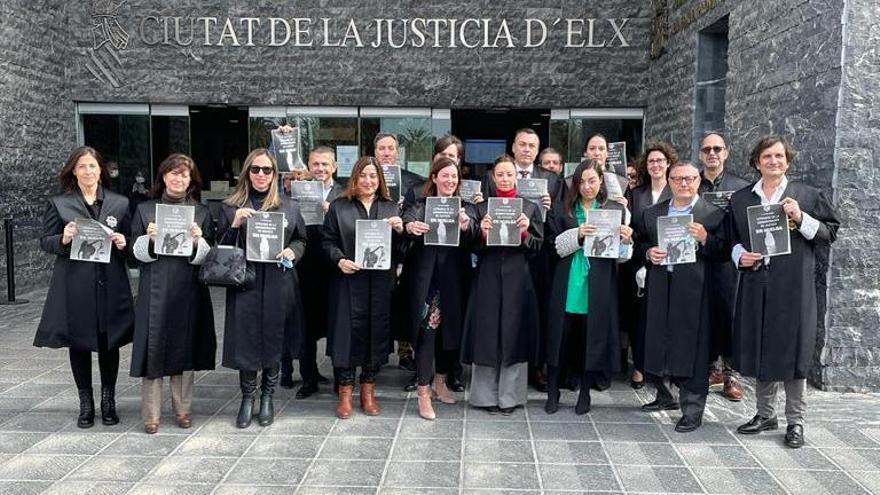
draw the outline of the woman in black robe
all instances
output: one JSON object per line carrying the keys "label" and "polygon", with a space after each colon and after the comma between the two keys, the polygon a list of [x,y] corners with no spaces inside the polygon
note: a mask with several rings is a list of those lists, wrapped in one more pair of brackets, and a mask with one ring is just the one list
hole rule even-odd
{"label": "woman in black robe", "polygon": [[293,265],[301,260],[305,250],[307,235],[304,221],[295,202],[280,193],[278,172],[274,160],[265,148],[257,148],[246,157],[236,191],[223,202],[221,213],[218,219],[218,243],[245,246],[249,219],[263,212],[284,212],[283,249],[274,256],[278,263],[250,262],[255,270],[256,277],[252,288],[227,288],[226,309],[222,365],[239,371],[242,400],[236,421],[236,427],[245,428],[251,424],[257,384],[257,372],[262,370],[261,393],[258,423],[265,427],[274,421],[273,394],[278,381],[281,357],[286,351],[297,357],[305,330],[299,282]]}
{"label": "woman in black robe", "polygon": [[[76,426],[86,429],[94,425],[95,412],[92,385],[92,352],[97,352],[101,379],[101,412],[103,425],[113,425],[119,422],[115,404],[115,388],[119,364],[119,348],[131,342],[134,319],[131,290],[125,263],[126,234],[129,228],[128,199],[105,188],[111,181],[100,154],[92,148],[83,146],[72,150],[59,176],[63,193],[49,198],[43,222],[43,231],[40,241],[40,248],[56,258],[43,311],[34,342],[37,347],[69,348],[70,363],[80,400],[80,411]],[[76,219],[91,219],[111,230],[110,245],[90,243],[96,255],[103,250],[110,250],[110,263],[100,263],[71,260],[71,249],[78,231]]]}
{"label": "woman in black robe", "polygon": [[458,197],[459,187],[459,168],[456,160],[444,157],[434,158],[422,196],[407,207],[403,215],[404,230],[415,240],[408,253],[405,284],[408,307],[406,312],[409,341],[415,345],[418,405],[421,417],[431,420],[436,417],[431,401],[433,392],[444,404],[455,404],[455,396],[447,386],[447,376],[454,371],[459,358],[461,337],[471,270],[469,244],[476,233],[475,224],[466,213],[463,202],[459,213],[457,226],[460,230],[459,244],[455,246],[425,245],[424,236],[432,229],[425,219],[426,197]]}
{"label": "woman in black robe", "polygon": [[[548,242],[552,244],[558,257],[549,305],[547,346],[548,380],[548,391],[545,410],[549,415],[558,411],[560,397],[559,380],[561,368],[577,369],[580,376],[580,390],[575,412],[580,415],[590,411],[590,389],[596,381],[620,370],[619,351],[619,325],[617,279],[618,259],[588,257],[583,248],[585,237],[596,233],[596,227],[586,223],[586,211],[598,208],[620,210],[621,258],[625,260],[631,255],[632,229],[625,224],[625,207],[619,203],[608,199],[604,184],[604,166],[600,161],[591,159],[582,162],[575,171],[563,204],[557,205],[548,223]],[[569,356],[575,359],[575,363],[566,362]]]}
{"label": "woman in black robe", "polygon": [[[131,233],[134,257],[140,262],[140,274],[130,375],[142,378],[142,416],[147,434],[158,432],[161,410],[163,377],[170,376],[172,406],[179,428],[192,427],[191,409],[194,371],[214,369],[216,342],[213,313],[208,287],[200,283],[198,276],[199,267],[207,255],[214,237],[212,218],[207,208],[198,202],[201,185],[199,172],[191,158],[182,154],[172,154],[160,164],[151,194],[155,199],[140,203],[135,210]],[[191,239],[191,254],[182,256],[161,254],[154,247],[159,230],[156,222],[156,210],[158,204],[193,207],[194,221],[185,235]]]}
{"label": "woman in black robe", "polygon": [[[398,214],[398,206],[390,198],[383,174],[374,157],[362,157],[355,164],[346,190],[331,204],[324,221],[322,245],[327,258],[338,268],[330,277],[327,353],[332,359],[339,397],[336,413],[339,418],[346,419],[352,415],[353,409],[352,401],[356,368],[361,366],[360,383],[360,401],[363,412],[368,415],[377,415],[382,411],[375,397],[375,378],[380,366],[386,363],[390,352],[390,330],[391,296],[394,285],[393,269],[363,269],[356,261],[356,220],[378,220],[390,222],[393,240],[403,231],[402,221]],[[390,267],[395,267],[395,262],[391,259]],[[392,256],[386,250],[383,256]],[[379,254],[372,252],[373,258]]]}
{"label": "woman in black robe", "polygon": [[[766,136],[758,142],[751,154],[751,163],[761,174],[761,179],[752,186],[743,188],[732,195],[730,205],[732,259],[740,270],[733,331],[733,365],[742,375],[756,377],[757,415],[736,430],[742,434],[754,434],[779,427],[774,406],[778,382],[783,382],[786,395],[786,410],[787,428],[784,444],[794,449],[804,445],[804,425],[806,378],[813,364],[818,317],[816,286],[816,250],[826,248],[835,241],[840,222],[825,193],[805,184],[788,180],[785,174],[796,156],[789,143],[781,136]],[[790,254],[769,257],[761,254],[751,242],[748,215],[748,207],[781,203],[789,224]]]}
{"label": "woman in black robe", "polygon": [[[515,408],[526,403],[528,362],[534,359],[538,348],[539,328],[539,309],[528,263],[529,258],[540,251],[543,238],[543,225],[538,207],[530,201],[522,200],[522,212],[516,222],[522,243],[517,247],[486,246],[486,241],[492,226],[492,218],[488,216],[488,201],[476,205],[472,210],[472,221],[480,223],[481,233],[475,245],[479,260],[469,301],[462,346],[462,362],[472,365],[470,403],[475,407],[484,408],[491,414],[511,415]],[[490,193],[491,197],[516,198],[516,168],[510,155],[502,155],[496,159],[491,175],[494,186]]]}

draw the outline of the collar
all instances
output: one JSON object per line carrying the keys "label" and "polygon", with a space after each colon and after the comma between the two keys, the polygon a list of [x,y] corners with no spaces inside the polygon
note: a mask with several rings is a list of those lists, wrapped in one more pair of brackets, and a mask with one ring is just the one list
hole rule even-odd
{"label": "collar", "polygon": [[674,198],[670,199],[669,204],[669,212],[675,211],[680,212],[688,212],[692,210],[700,198],[698,193],[693,199],[689,205],[685,207],[678,207],[674,205]]}
{"label": "collar", "polygon": [[701,182],[706,185],[710,185],[713,189],[717,189],[720,186],[725,174],[725,170],[722,169],[722,171],[714,180],[710,180],[704,176],[703,170],[700,172]]}
{"label": "collar", "polygon": [[772,204],[779,203],[786,188],[787,188],[788,182],[787,176],[784,175],[778,187],[770,198],[768,198],[764,195],[763,186],[763,178],[759,179],[751,190],[760,197],[762,204]]}
{"label": "collar", "polygon": [[534,172],[535,168],[534,164],[530,164],[529,166],[524,168],[519,166],[520,165],[516,165],[518,178],[521,177],[521,172],[525,171],[529,172],[528,173],[529,178],[534,178]]}

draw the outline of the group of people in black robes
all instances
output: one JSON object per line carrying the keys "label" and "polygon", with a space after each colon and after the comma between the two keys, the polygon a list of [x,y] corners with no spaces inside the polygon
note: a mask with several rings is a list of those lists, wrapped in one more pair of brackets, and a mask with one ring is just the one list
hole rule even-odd
{"label": "group of people in black robes", "polygon": [[[761,179],[732,193],[728,204],[712,204],[699,195],[708,187],[727,192],[732,174],[680,161],[669,143],[650,144],[633,174],[644,183],[628,188],[607,165],[607,139],[597,134],[586,140],[585,158],[568,178],[535,162],[541,141],[531,128],[517,131],[510,154],[498,157],[484,179],[481,192],[471,201],[460,201],[458,246],[425,244],[431,226],[425,218],[426,197],[454,198],[460,195],[463,144],[452,135],[439,138],[426,182],[407,187],[398,202],[392,200],[380,159],[364,156],[355,163],[346,187],[336,183],[334,150],[322,146],[311,150],[305,176],[323,186],[324,223],[307,227],[269,150],[258,148],[246,157],[236,190],[213,212],[198,202],[201,182],[196,164],[186,155],[174,154],[161,163],[150,197],[130,214],[126,198],[111,192],[100,154],[88,146],[75,149],[60,172],[62,193],[49,199],[40,246],[57,257],[35,346],[67,347],[80,399],[79,427],[92,427],[96,415],[91,380],[91,352],[98,352],[102,383],[101,422],[116,424],[115,385],[121,347],[133,341],[131,375],[142,378],[142,418],[147,433],[159,431],[163,377],[171,377],[172,407],[179,428],[192,427],[193,371],[213,369],[216,340],[210,296],[197,273],[212,247],[244,244],[250,219],[264,211],[284,213],[282,251],[273,254],[278,263],[252,263],[253,283],[227,289],[222,365],[238,371],[242,398],[235,425],[246,429],[255,416],[262,427],[273,423],[275,386],[292,386],[292,360],[299,360],[303,383],[296,397],[304,398],[318,391],[317,341],[325,335],[338,399],[336,416],[351,418],[356,384],[362,412],[380,415],[375,383],[398,338],[398,349],[412,347],[419,414],[429,421],[437,416],[432,400],[455,403],[455,390],[446,386],[463,363],[470,368],[470,404],[493,414],[509,414],[527,402],[527,382],[537,369],[546,375],[546,413],[558,412],[564,387],[579,389],[575,412],[584,415],[591,409],[590,390],[606,388],[611,376],[625,368],[626,348],[631,350],[634,389],[649,383],[656,388],[656,398],[642,407],[648,411],[682,409],[676,431],[689,432],[700,426],[715,362],[756,379],[757,416],[737,430],[745,435],[779,427],[773,405],[778,381],[786,390],[787,446],[803,445],[804,395],[816,332],[815,256],[834,240],[839,223],[824,192],[786,178],[794,153],[786,139],[771,135],[758,141],[750,158]],[[769,257],[751,249],[746,211],[749,206],[781,204],[790,222],[791,254]],[[190,256],[168,256],[156,251],[156,204],[194,206],[195,218],[188,232],[193,246]],[[389,270],[368,270],[354,261],[358,220],[388,222],[394,240]],[[77,218],[100,221],[111,233],[113,246],[109,264],[70,260],[70,245],[77,233]],[[690,215],[687,230],[696,261],[680,264],[665,263],[670,253],[659,245],[657,218]],[[486,199],[517,199],[517,179],[546,179],[546,195],[522,201],[522,213],[509,225],[492,220]],[[582,246],[599,231],[586,220],[596,209],[616,211],[619,251],[601,259]],[[140,270],[137,304],[133,304],[125,264],[126,257],[137,259]],[[496,229],[516,229],[518,245],[496,246],[488,241]],[[705,139],[700,153],[718,156],[728,141],[715,132]],[[396,151],[397,136],[377,136],[387,142]]]}

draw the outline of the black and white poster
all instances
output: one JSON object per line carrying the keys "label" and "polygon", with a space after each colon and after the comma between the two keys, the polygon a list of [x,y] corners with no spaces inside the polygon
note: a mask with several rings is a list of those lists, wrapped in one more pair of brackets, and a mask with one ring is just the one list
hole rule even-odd
{"label": "black and white poster", "polygon": [[401,171],[400,166],[395,165],[391,166],[383,166],[382,167],[387,188],[392,201],[398,203],[401,197]]}
{"label": "black and white poster", "polygon": [[274,263],[278,261],[277,256],[284,248],[284,229],[286,221],[284,213],[275,212],[256,211],[247,221],[247,232],[246,255],[248,261],[259,262],[270,262]]}
{"label": "black and white poster", "polygon": [[467,202],[474,203],[475,201],[474,199],[476,195],[481,193],[481,182],[476,180],[460,180],[460,195],[463,200]]}
{"label": "black and white poster", "polygon": [[622,197],[627,186],[626,163],[627,165],[626,142],[614,142],[608,144],[606,164],[606,172],[604,180],[609,199],[612,198]]}
{"label": "black and white poster", "polygon": [[751,250],[769,257],[791,254],[790,232],[788,224],[788,219],[781,204],[773,204],[771,205],[759,205],[748,207],[747,212],[750,238]]}
{"label": "black and white poster", "polygon": [[323,204],[324,200],[323,183],[316,181],[293,181],[291,184],[291,196],[293,200],[297,202],[302,216],[306,225],[322,225],[324,220],[324,213]]}
{"label": "black and white poster", "polygon": [[703,200],[720,208],[728,212],[729,208],[730,198],[735,191],[714,191],[712,192],[704,192],[701,196]]}
{"label": "black and white poster", "polygon": [[155,212],[156,224],[158,230],[154,245],[155,254],[169,256],[191,256],[193,248],[191,229],[194,220],[195,210],[194,206],[188,205],[161,204],[157,202]]}
{"label": "black and white poster", "polygon": [[516,221],[523,212],[523,198],[488,198],[488,208],[487,213],[490,217],[492,222],[492,228],[489,230],[487,238],[487,246],[519,246],[521,243],[521,236]]}
{"label": "black and white poster", "polygon": [[271,131],[272,143],[278,170],[281,174],[296,171],[306,170],[306,166],[301,156],[300,139],[300,132],[298,128],[294,128],[291,132],[284,133],[277,129]]}
{"label": "black and white poster", "polygon": [[102,263],[109,263],[111,258],[111,250],[113,246],[111,239],[112,230],[95,220],[78,218],[75,221],[77,228],[77,232],[74,236],[71,243],[70,260]]}
{"label": "black and white poster", "polygon": [[532,202],[538,207],[541,214],[542,221],[546,219],[546,210],[543,205],[542,197],[548,194],[548,190],[547,179],[529,179],[521,178],[517,180],[517,196],[528,200]]}
{"label": "black and white poster", "polygon": [[391,268],[392,240],[392,232],[390,223],[382,218],[377,220],[356,220],[356,229],[355,261],[362,270],[386,270]]}
{"label": "black and white poster", "polygon": [[459,214],[461,207],[461,197],[427,197],[424,222],[430,226],[430,231],[424,234],[424,245],[458,246],[460,241]]}
{"label": "black and white poster", "polygon": [[591,209],[586,211],[586,223],[595,227],[596,231],[595,235],[586,236],[584,239],[584,251],[587,256],[591,257],[615,259],[619,257],[621,215],[621,210],[611,209]]}
{"label": "black and white poster", "polygon": [[696,241],[688,230],[688,224],[693,222],[693,215],[666,216],[658,217],[657,222],[658,243],[660,249],[666,251],[667,255],[661,265],[671,265],[693,263],[696,261]]}

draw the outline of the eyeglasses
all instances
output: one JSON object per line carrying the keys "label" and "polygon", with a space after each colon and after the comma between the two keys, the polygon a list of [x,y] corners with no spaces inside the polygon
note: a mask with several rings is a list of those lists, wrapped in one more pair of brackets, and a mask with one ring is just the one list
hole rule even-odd
{"label": "eyeglasses", "polygon": [[274,174],[274,168],[270,166],[265,167],[255,166],[249,166],[249,173],[255,175],[261,173],[266,176]]}
{"label": "eyeglasses", "polygon": [[689,184],[693,183],[700,178],[697,176],[680,176],[676,177],[670,177],[668,181],[678,184]]}
{"label": "eyeglasses", "polygon": [[658,159],[651,159],[647,160],[647,163],[650,164],[662,164],[667,162],[668,160],[665,158],[660,158]]}
{"label": "eyeglasses", "polygon": [[725,147],[721,146],[707,146],[700,149],[700,152],[707,155],[711,153],[719,154],[726,149]]}

